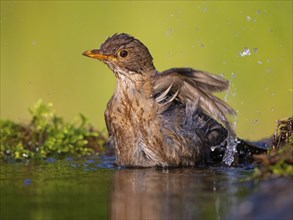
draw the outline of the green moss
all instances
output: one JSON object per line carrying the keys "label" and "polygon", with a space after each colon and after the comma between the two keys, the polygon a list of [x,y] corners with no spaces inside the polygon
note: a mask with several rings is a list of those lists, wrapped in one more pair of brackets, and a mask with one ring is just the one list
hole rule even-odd
{"label": "green moss", "polygon": [[268,154],[258,155],[254,155],[256,161],[257,161],[261,164],[256,168],[254,177],[259,177],[264,178],[274,176],[293,176],[293,131],[292,133],[293,127],[293,117],[289,118],[284,120],[280,120],[277,122],[277,126],[273,141],[273,146],[268,152]]}
{"label": "green moss", "polygon": [[15,159],[40,158],[45,158],[51,156],[55,156],[76,155],[80,156],[87,155],[98,154],[104,151],[104,145],[106,141],[106,135],[92,127],[84,116],[80,114],[78,122],[72,123],[66,122],[60,117],[55,114],[52,103],[45,104],[40,100],[29,110],[32,117],[30,123],[26,124],[16,123],[9,120],[1,120],[0,123],[1,134],[0,147],[0,157]]}

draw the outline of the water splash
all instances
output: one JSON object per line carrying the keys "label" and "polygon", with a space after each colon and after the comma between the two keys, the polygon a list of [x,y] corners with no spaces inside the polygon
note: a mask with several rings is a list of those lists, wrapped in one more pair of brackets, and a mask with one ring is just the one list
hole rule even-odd
{"label": "water splash", "polygon": [[237,138],[237,137],[229,135],[226,139],[226,144],[227,142],[225,154],[222,161],[227,165],[230,166],[234,160],[234,156],[237,151],[236,147],[239,142]]}
{"label": "water splash", "polygon": [[[228,98],[229,96],[231,97],[235,97],[237,95],[235,86],[233,86],[235,85],[231,82],[236,78],[237,74],[233,72],[231,74],[231,78],[229,79],[229,83],[230,87],[226,92],[225,96],[224,97],[224,101],[227,102],[228,102]],[[237,125],[237,115],[235,114],[233,114],[231,119],[230,120],[233,126],[234,131],[236,131]],[[219,75],[221,76],[224,77],[224,74]],[[238,112],[237,110],[236,112]]]}
{"label": "water splash", "polygon": [[[224,97],[225,102],[229,101],[228,100],[228,96],[230,95],[234,97],[235,95],[236,97],[236,89],[232,83],[232,80],[236,78],[236,75],[233,71],[231,74],[231,78],[229,80],[229,84],[230,88],[226,91],[226,93]],[[224,74],[221,74],[221,76],[224,76]]]}
{"label": "water splash", "polygon": [[[239,142],[237,138],[233,135],[229,134],[225,141],[226,143],[226,145],[225,154],[222,160],[223,162],[229,166],[231,165],[234,160],[234,156],[237,150],[236,149],[237,145]],[[236,95],[236,88],[233,86],[232,81],[233,80],[236,78],[237,74],[236,75],[233,71],[231,74],[231,78],[229,80],[230,88],[226,93],[224,99],[227,103],[228,97],[229,95],[233,97],[237,96]],[[234,131],[236,131],[237,125],[236,114],[233,114],[232,116],[233,118],[231,119]],[[216,149],[212,149],[212,151],[214,150]]]}
{"label": "water splash", "polygon": [[240,56],[242,57],[246,56],[250,56],[251,54],[249,48],[244,48],[242,52],[240,52]]}

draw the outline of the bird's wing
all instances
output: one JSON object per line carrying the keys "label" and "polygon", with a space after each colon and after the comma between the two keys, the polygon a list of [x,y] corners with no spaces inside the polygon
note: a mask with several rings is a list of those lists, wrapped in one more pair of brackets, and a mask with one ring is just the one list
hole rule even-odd
{"label": "bird's wing", "polygon": [[235,134],[230,123],[226,116],[228,114],[235,115],[235,111],[226,103],[211,93],[216,92],[227,90],[229,86],[229,82],[221,77],[207,73],[202,71],[196,70],[189,68],[173,68],[157,74],[153,80],[153,89],[152,93],[156,101],[161,104],[161,111],[166,111],[173,101],[176,100],[183,104],[187,104],[189,102],[197,102],[201,110],[208,115],[213,118],[224,124],[225,127],[229,130],[231,134]]}

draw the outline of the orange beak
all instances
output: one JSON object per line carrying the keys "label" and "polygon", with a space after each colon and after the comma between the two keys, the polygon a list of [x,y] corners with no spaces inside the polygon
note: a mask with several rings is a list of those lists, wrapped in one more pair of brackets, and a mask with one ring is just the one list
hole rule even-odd
{"label": "orange beak", "polygon": [[111,56],[102,54],[100,50],[96,49],[92,49],[94,50],[88,50],[82,53],[83,55],[93,58],[97,59],[101,61],[108,60],[112,58]]}

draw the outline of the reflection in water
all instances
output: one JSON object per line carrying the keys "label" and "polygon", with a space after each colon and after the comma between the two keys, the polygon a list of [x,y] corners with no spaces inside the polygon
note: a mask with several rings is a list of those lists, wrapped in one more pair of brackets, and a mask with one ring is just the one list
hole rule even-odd
{"label": "reflection in water", "polygon": [[238,184],[234,184],[237,180],[234,178],[239,178],[239,173],[235,176],[235,170],[227,171],[226,169],[223,173],[223,168],[219,169],[205,169],[186,168],[182,169],[173,169],[169,170],[155,169],[127,169],[117,170],[114,176],[113,187],[110,202],[110,211],[109,215],[111,219],[192,219],[196,218],[205,219],[223,219],[229,210],[238,204],[239,194],[244,189]]}
{"label": "reflection in water", "polygon": [[167,169],[118,169],[113,167],[113,158],[101,158],[91,157],[89,158],[75,158],[63,160],[51,160],[43,162],[13,163],[6,163],[0,160],[0,219],[50,219],[54,220],[71,219],[81,220],[86,219],[193,219],[224,219],[231,211],[235,211],[243,197],[255,190],[255,186],[248,183],[240,183],[239,180],[250,175],[253,170],[245,168],[222,167],[201,169],[197,168]]}

